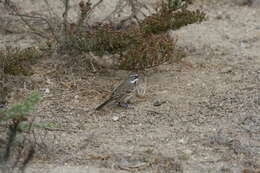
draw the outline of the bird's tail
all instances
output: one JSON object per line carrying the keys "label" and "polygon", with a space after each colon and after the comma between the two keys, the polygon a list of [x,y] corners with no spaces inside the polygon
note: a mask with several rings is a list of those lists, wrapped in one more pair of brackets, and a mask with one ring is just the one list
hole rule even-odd
{"label": "bird's tail", "polygon": [[95,110],[100,110],[101,109],[113,99],[110,98],[104,102],[97,107],[96,108]]}

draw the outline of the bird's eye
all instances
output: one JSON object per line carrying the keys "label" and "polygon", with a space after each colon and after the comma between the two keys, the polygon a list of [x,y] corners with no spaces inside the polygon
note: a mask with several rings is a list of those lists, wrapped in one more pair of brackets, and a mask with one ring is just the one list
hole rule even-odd
{"label": "bird's eye", "polygon": [[138,79],[139,75],[137,74],[133,74],[128,77],[132,80]]}

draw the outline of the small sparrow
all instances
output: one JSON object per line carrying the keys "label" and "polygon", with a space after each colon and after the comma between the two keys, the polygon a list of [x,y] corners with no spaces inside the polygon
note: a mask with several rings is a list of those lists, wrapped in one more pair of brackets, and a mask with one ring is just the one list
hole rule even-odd
{"label": "small sparrow", "polygon": [[126,107],[127,102],[131,99],[132,95],[131,95],[134,90],[135,90],[137,82],[139,78],[139,75],[137,74],[130,74],[127,79],[123,81],[120,85],[113,90],[111,95],[110,98],[103,103],[99,105],[96,109],[96,110],[100,110],[101,109],[106,105],[109,103],[113,102],[113,101],[118,103],[121,106]]}

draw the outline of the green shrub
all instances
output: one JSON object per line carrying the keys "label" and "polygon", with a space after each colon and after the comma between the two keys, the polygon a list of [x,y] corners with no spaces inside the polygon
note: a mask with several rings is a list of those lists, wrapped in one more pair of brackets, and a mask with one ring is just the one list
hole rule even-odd
{"label": "green shrub", "polygon": [[37,92],[33,92],[30,96],[25,99],[19,104],[14,105],[10,107],[11,108],[5,110],[1,110],[0,112],[1,118],[0,116],[0,121],[6,121],[11,119],[15,119],[18,121],[20,121],[26,118],[27,115],[28,117],[28,113],[34,111],[35,107],[35,105],[39,102],[40,98],[40,96]]}
{"label": "green shrub", "polygon": [[34,111],[37,103],[40,101],[40,96],[38,92],[32,92],[28,97],[24,99],[21,103],[13,105],[10,108],[6,109],[0,110],[0,122],[3,121],[7,121],[18,122],[18,124],[17,128],[21,131],[25,130],[29,130],[29,128],[35,128],[33,127],[41,128],[48,127],[52,127],[55,125],[52,123],[40,123],[32,122],[34,123],[28,122],[29,114],[29,113]]}
{"label": "green shrub", "polygon": [[199,23],[203,21],[206,17],[205,13],[198,10],[194,11],[190,11],[184,8],[178,11],[174,11],[174,12],[166,10],[161,10],[160,12],[147,17],[140,23],[141,30],[145,33],[150,34],[150,33],[157,34],[164,32],[165,32],[170,29],[175,30],[176,30],[186,25],[191,24],[198,22]]}
{"label": "green shrub", "polygon": [[5,146],[1,146],[0,155],[0,171],[7,172],[14,172],[15,168],[24,173],[26,166],[32,159],[34,155],[35,151],[35,144],[28,138],[28,133],[23,132],[30,132],[31,129],[42,124],[31,122],[31,124],[28,120],[30,112],[34,111],[36,104],[40,101],[40,96],[37,92],[33,92],[30,96],[25,99],[19,104],[14,105],[7,109],[0,110],[0,123],[5,121],[8,125],[7,132],[7,136],[6,140],[1,138],[0,139],[1,140],[6,142]]}
{"label": "green shrub", "polygon": [[[176,49],[176,40],[173,39],[165,32],[170,29],[176,30],[183,26],[194,23],[203,21],[205,18],[205,13],[198,10],[196,11],[191,11],[187,10],[187,4],[192,1],[173,0],[169,0],[166,2],[162,2],[162,6],[161,10],[154,14],[145,18],[144,20],[140,21],[138,25],[133,25],[129,26],[125,29],[116,29],[113,24],[97,24],[93,26],[89,32],[81,32],[77,30],[69,35],[69,46],[70,52],[76,53],[88,52],[92,52],[98,56],[102,56],[106,54],[116,54],[120,56],[114,56],[119,63],[117,68],[121,69],[132,70],[143,69],[159,65],[171,60],[171,62],[179,60],[181,54]],[[81,15],[85,17],[85,14]]]}
{"label": "green shrub", "polygon": [[120,63],[119,67],[122,69],[131,70],[143,70],[143,69],[152,67],[157,66],[168,61],[174,57],[175,43],[173,39],[166,33],[163,33],[158,35],[152,34],[150,34],[149,37],[142,37],[141,41],[132,45],[132,48],[126,50],[120,58]]}

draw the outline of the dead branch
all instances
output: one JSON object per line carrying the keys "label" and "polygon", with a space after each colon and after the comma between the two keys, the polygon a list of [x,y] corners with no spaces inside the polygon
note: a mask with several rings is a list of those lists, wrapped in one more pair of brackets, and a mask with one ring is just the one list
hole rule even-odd
{"label": "dead branch", "polygon": [[22,14],[17,10],[18,8],[14,3],[10,2],[9,1],[6,5],[8,9],[13,13],[10,13],[14,16],[18,16],[21,20],[30,30],[30,32],[43,38],[47,39],[49,37],[47,36],[46,36],[44,32],[40,31],[37,29],[31,24],[26,20],[26,18],[30,18],[37,19],[44,21],[45,21],[51,30],[52,32],[52,36],[53,34],[55,38],[57,38],[55,34],[54,33],[53,27],[51,25],[48,20],[41,16],[33,16],[26,14]]}
{"label": "dead branch", "polygon": [[55,30],[49,21],[49,20],[39,15],[35,16],[30,15],[26,14],[21,14],[17,13],[16,15],[15,13],[15,16],[19,16],[24,23],[33,31],[33,33],[37,34],[44,38],[48,38],[49,37],[45,35],[44,32],[38,31],[39,32],[35,32],[36,29],[24,19],[27,18],[38,19],[44,21],[45,21],[48,26],[50,29],[52,35],[58,43],[59,41],[58,36],[56,35],[54,31],[55,31]]}
{"label": "dead branch", "polygon": [[129,5],[131,9],[131,14],[125,18],[120,21],[116,26],[118,29],[125,28],[127,24],[124,23],[127,23],[129,21],[134,22],[135,19],[136,23],[135,21],[136,24],[139,20],[137,16],[138,13],[141,13],[144,17],[148,16],[139,9],[144,8],[148,10],[150,9],[143,3],[139,2],[136,0],[120,0],[117,4],[114,11],[109,14],[103,21],[110,21],[113,16],[117,14],[120,14],[123,10],[124,9]]}
{"label": "dead branch", "polygon": [[63,34],[65,43],[66,45],[68,42],[68,18],[69,4],[69,0],[64,0],[64,5],[65,9],[63,15],[62,14],[63,18],[63,26],[64,28],[63,27],[64,36]]}
{"label": "dead branch", "polygon": [[49,14],[55,16],[56,19],[60,18],[58,16],[51,7],[48,1],[49,0],[44,0],[45,3],[48,8],[47,8],[49,12]]}

